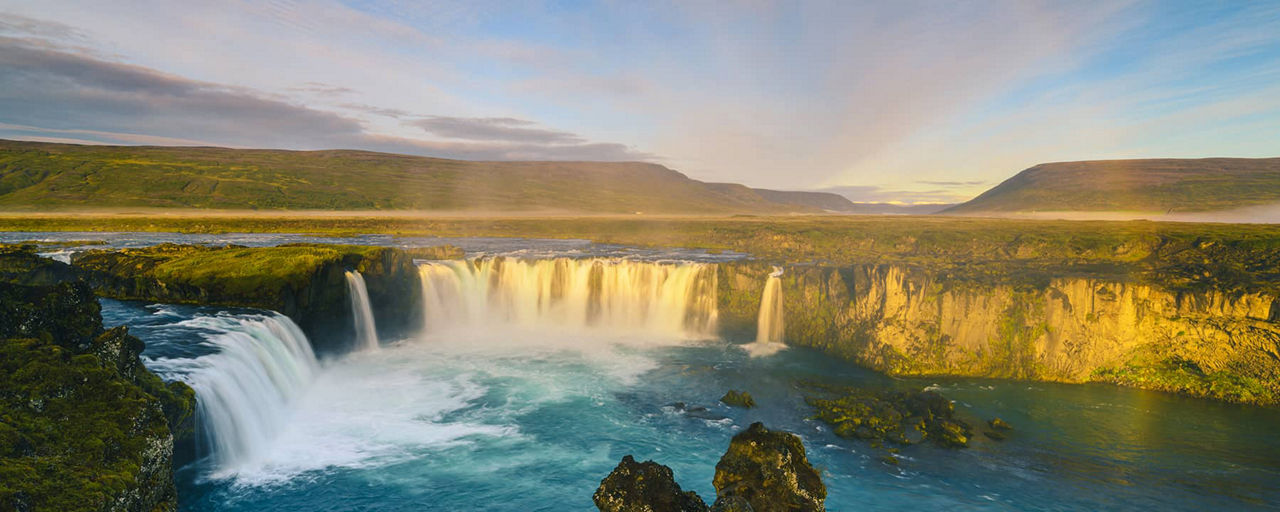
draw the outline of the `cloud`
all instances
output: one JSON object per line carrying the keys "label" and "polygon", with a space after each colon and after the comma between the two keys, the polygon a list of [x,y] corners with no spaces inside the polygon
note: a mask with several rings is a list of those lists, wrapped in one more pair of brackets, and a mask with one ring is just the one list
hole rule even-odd
{"label": "cloud", "polygon": [[[211,145],[297,149],[364,149],[453,158],[488,160],[651,160],[657,157],[622,144],[590,141],[570,133],[538,128],[535,122],[510,118],[463,118],[432,116],[412,121],[417,127],[454,141],[422,139],[369,132],[359,119],[281,100],[251,89],[192,80],[136,65],[106,60],[65,48],[57,48],[40,38],[0,36],[0,136],[29,139],[156,145]],[[397,118],[411,116],[407,111],[348,102],[341,107],[359,113]],[[314,82],[304,86],[317,93],[339,93],[341,89]]]}
{"label": "cloud", "polygon": [[397,119],[410,116],[411,114],[405,110],[380,107],[366,104],[354,103],[342,103],[339,107],[350,110],[369,114]]}
{"label": "cloud", "polygon": [[929,185],[949,187],[969,187],[981,185],[988,183],[984,180],[962,181],[943,181],[921,180],[917,180],[916,183]]}
{"label": "cloud", "polygon": [[498,141],[551,144],[580,144],[584,142],[584,138],[571,133],[535,127],[536,123],[522,119],[492,117],[482,118],[470,118],[434,116],[406,122],[407,124],[421,128],[429,133],[445,138],[484,141]]}
{"label": "cloud", "polygon": [[352,94],[358,91],[352,88],[332,85],[319,82],[306,82],[302,84],[288,88],[288,91],[310,93],[325,96],[338,96]]}
{"label": "cloud", "polygon": [[0,121],[51,129],[79,129],[159,135],[233,145],[290,147],[302,145],[322,145],[362,133],[360,122],[334,114],[261,97],[243,89],[189,80],[138,66],[101,60],[89,56],[51,49],[27,39],[0,37]]}

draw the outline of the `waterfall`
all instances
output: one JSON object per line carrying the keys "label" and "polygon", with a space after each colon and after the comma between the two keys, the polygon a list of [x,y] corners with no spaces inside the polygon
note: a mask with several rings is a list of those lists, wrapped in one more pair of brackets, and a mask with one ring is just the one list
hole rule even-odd
{"label": "waterfall", "polygon": [[784,316],[781,283],[782,268],[774,266],[774,270],[767,278],[763,292],[757,322],[757,337],[755,342],[745,347],[752,355],[760,356],[773,354],[786,347],[784,343]]}
{"label": "waterfall", "polygon": [[781,292],[781,278],[782,270],[775,266],[775,271],[769,275],[762,293],[761,305],[758,316],[757,343],[779,343],[783,342],[784,329],[783,306]]}
{"label": "waterfall", "polygon": [[376,350],[379,346],[376,328],[371,306],[365,282],[361,274],[357,271],[347,271],[345,274],[348,286],[356,334],[356,346],[364,350]]}
{"label": "waterfall", "polygon": [[201,329],[207,342],[218,347],[219,352],[190,359],[167,359],[154,361],[151,366],[169,370],[191,386],[196,391],[198,436],[201,448],[213,461],[216,476],[228,476],[267,453],[269,447],[287,423],[289,407],[305,390],[320,367],[306,337],[292,320],[280,315],[219,315],[195,317],[180,324]]}
{"label": "waterfall", "polygon": [[573,328],[602,328],[624,331],[639,331],[680,338],[702,338],[715,336],[717,314],[715,265],[699,263],[656,263],[603,258],[581,259],[564,258],[532,260],[492,258],[467,261],[427,262],[419,266],[424,298],[426,331],[433,332],[467,326],[485,326],[497,323],[529,327]]}

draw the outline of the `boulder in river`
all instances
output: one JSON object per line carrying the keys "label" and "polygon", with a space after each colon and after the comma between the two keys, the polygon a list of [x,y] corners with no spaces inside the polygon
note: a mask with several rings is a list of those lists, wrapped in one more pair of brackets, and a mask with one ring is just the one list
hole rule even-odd
{"label": "boulder in river", "polygon": [[755,407],[756,404],[751,394],[745,391],[730,390],[719,400],[727,405],[745,408],[750,408]]}
{"label": "boulder in river", "polygon": [[826,489],[817,471],[809,464],[801,439],[794,434],[782,431],[771,431],[758,422],[733,437],[728,450],[717,465],[713,483],[717,491],[716,510],[749,510],[740,506],[743,501],[756,511],[804,512],[825,510]]}
{"label": "boulder in river", "polygon": [[601,512],[706,512],[708,508],[704,501],[693,491],[683,491],[675,481],[671,468],[652,461],[637,463],[631,455],[626,455],[615,469],[603,480],[592,498]]}

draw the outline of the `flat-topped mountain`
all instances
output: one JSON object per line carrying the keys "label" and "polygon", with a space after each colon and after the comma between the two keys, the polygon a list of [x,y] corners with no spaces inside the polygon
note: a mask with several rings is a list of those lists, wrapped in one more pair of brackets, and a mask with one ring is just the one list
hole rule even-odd
{"label": "flat-topped mountain", "polygon": [[1147,212],[1170,213],[1218,211],[1280,203],[1280,158],[1247,159],[1243,158],[1206,158],[1202,159],[1148,159],[1065,162],[1041,164],[1027,169],[969,201],[948,209],[942,213],[963,214],[1029,212]]}
{"label": "flat-topped mountain", "polygon": [[782,193],[752,189],[743,185],[703,183],[660,165],[636,162],[574,162],[540,161],[518,162],[466,161],[352,150],[300,151],[203,147],[99,146],[0,140],[0,209],[17,210],[150,207],[163,208],[373,210],[613,213],[817,213],[849,202],[834,194]]}

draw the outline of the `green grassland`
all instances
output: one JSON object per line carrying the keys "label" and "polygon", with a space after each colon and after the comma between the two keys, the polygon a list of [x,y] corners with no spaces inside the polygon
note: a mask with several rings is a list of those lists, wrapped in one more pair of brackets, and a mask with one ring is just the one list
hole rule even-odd
{"label": "green grassland", "polygon": [[1208,158],[1204,159],[1150,159],[1066,162],[1042,164],[1025,170],[968,202],[950,208],[944,213],[1047,212],[1092,211],[1135,212],[1202,212],[1227,210],[1280,203],[1280,158],[1251,159],[1237,158]]}
{"label": "green grassland", "polygon": [[494,211],[539,211],[621,213],[817,212],[830,205],[853,205],[836,194],[801,192],[780,195],[735,184],[713,184],[692,180],[680,173],[655,164],[632,162],[476,162],[348,150],[297,151],[192,147],[90,146],[0,140],[0,209],[37,211],[121,207],[248,209]]}
{"label": "green grassland", "polygon": [[1148,282],[1172,289],[1216,288],[1240,291],[1280,291],[1280,226],[1176,223],[953,218],[949,217],[861,216],[686,217],[654,218],[642,216],[602,217],[561,217],[417,218],[362,216],[340,217],[80,216],[0,217],[0,231],[141,231],[217,233],[224,232],[277,232],[343,235],[374,233],[408,235],[573,238],[640,246],[686,247],[743,252],[771,262],[840,265],[875,263],[907,264],[937,270],[942,278],[1041,284],[1051,277],[1092,276]]}

